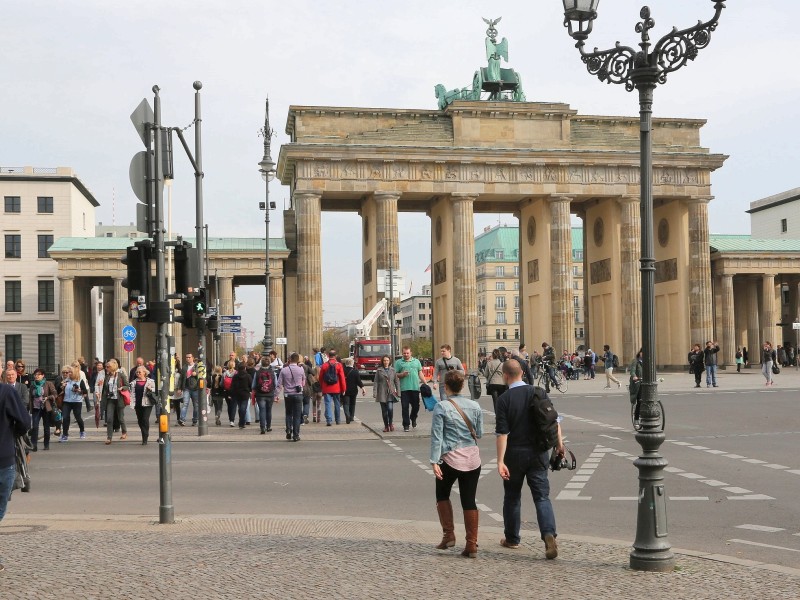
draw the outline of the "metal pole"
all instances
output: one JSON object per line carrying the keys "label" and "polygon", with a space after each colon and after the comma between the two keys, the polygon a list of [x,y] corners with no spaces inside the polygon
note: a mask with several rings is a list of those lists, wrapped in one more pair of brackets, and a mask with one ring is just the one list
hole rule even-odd
{"label": "metal pole", "polygon": [[[156,255],[156,269],[155,298],[159,305],[166,302],[163,192],[161,185],[163,180],[163,171],[161,159],[161,111],[159,88],[156,84],[152,89],[155,95],[154,102],[154,141],[155,145],[154,162],[155,174],[154,207],[155,211],[154,243]],[[159,522],[164,525],[174,523],[174,508],[172,500],[171,443],[168,412],[160,411],[159,418],[159,471],[160,493]],[[161,407],[168,407],[169,381],[170,365],[168,352],[167,323],[159,321],[157,325],[156,352],[158,366],[157,381],[158,393]]]}
{"label": "metal pole", "polygon": [[273,132],[269,124],[269,101],[267,97],[265,109],[265,122],[263,131],[264,141],[264,155],[260,164],[260,170],[265,181],[265,305],[264,338],[262,342],[262,354],[268,353],[273,347],[271,311],[270,306],[270,266],[269,237],[270,215],[269,186],[270,180],[274,175],[274,164],[271,158],[271,139]]}
{"label": "metal pole", "polygon": [[[204,175],[202,168],[201,126],[202,122],[201,115],[201,101],[200,92],[202,85],[201,81],[196,81],[192,84],[195,91],[195,155],[196,168],[195,172],[196,194],[196,245],[201,262],[204,258],[205,248],[203,232],[204,223],[203,206],[203,194],[202,183]],[[208,405],[206,391],[206,365],[205,346],[206,320],[204,315],[200,320],[197,328],[198,338],[198,376],[199,390],[198,406],[200,414],[198,421],[198,436],[204,436],[208,434]],[[205,278],[201,277],[201,285],[205,286]]]}
{"label": "metal pole", "polygon": [[389,306],[390,341],[391,351],[391,358],[392,364],[394,364],[396,353],[396,335],[394,317],[394,307],[393,278],[393,267],[392,256],[390,253],[389,258],[389,293],[390,297]]}

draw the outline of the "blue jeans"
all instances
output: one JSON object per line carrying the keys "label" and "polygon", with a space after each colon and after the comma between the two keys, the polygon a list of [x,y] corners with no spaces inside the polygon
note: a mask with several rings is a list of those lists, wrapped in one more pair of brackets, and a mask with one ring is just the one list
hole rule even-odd
{"label": "blue jeans", "polygon": [[180,420],[185,422],[188,413],[189,401],[191,398],[192,408],[192,423],[196,425],[199,415],[198,409],[199,397],[199,389],[192,391],[185,389],[183,391],[183,401],[180,416]]}
{"label": "blue jeans", "polygon": [[267,429],[271,429],[272,417],[272,406],[274,403],[274,397],[270,396],[258,396],[256,397],[259,415],[260,429],[263,431]]}
{"label": "blue jeans", "polygon": [[549,461],[548,451],[540,452],[529,445],[521,447],[510,447],[506,450],[505,463],[509,470],[510,479],[503,482],[505,492],[503,506],[504,528],[505,537],[508,542],[516,544],[520,542],[520,528],[521,518],[520,509],[522,484],[526,478],[533,497],[540,532],[542,539],[547,533],[556,536],[556,528],[555,517],[549,495],[548,467]]}
{"label": "blue jeans", "polygon": [[326,423],[330,424],[334,418],[337,425],[340,421],[340,394],[324,394],[325,410],[325,415]]}
{"label": "blue jeans", "polygon": [[291,428],[290,432],[293,440],[300,440],[300,430],[303,414],[303,394],[290,394],[285,396],[284,400],[286,405],[287,417],[291,415]]}
{"label": "blue jeans", "polygon": [[718,365],[706,365],[706,380],[707,386],[710,385],[717,386],[717,377],[716,379]]}
{"label": "blue jeans", "polygon": [[310,409],[311,397],[304,395],[302,399],[302,415],[304,418],[308,418]]}
{"label": "blue jeans", "polygon": [[16,476],[16,465],[14,463],[8,467],[0,468],[0,520],[2,520],[6,512],[7,504],[11,497],[13,486]]}
{"label": "blue jeans", "polygon": [[447,396],[445,392],[445,388],[444,384],[440,384],[438,387],[439,394],[440,398],[440,401],[443,402],[447,401]]}
{"label": "blue jeans", "polygon": [[381,410],[382,412],[382,416],[385,427],[388,427],[393,424],[393,409],[394,403],[389,401],[390,402],[380,403]]}
{"label": "blue jeans", "polygon": [[240,428],[244,428],[246,423],[246,417],[250,401],[249,397],[237,400],[238,404],[238,411],[239,419],[238,424]]}

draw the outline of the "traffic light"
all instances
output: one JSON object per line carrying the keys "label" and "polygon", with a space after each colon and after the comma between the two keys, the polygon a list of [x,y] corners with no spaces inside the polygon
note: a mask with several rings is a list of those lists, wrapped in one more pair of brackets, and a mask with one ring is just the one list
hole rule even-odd
{"label": "traffic light", "polygon": [[126,249],[126,255],[122,258],[122,262],[127,268],[127,277],[123,279],[122,286],[128,289],[128,298],[121,308],[127,313],[130,319],[135,319],[139,321],[147,321],[148,313],[148,303],[150,299],[150,282],[151,276],[150,261],[152,257],[152,240],[141,240]]}
{"label": "traffic light", "polygon": [[194,248],[186,242],[181,242],[175,246],[174,251],[175,283],[175,289],[176,293],[190,295],[194,295],[202,285],[201,268],[200,256],[197,248]]}
{"label": "traffic light", "polygon": [[176,315],[174,318],[175,322],[182,323],[184,328],[192,329],[197,327],[197,321],[194,309],[194,304],[195,298],[191,296],[180,301],[174,308],[182,314],[180,316]]}
{"label": "traffic light", "polygon": [[193,311],[196,316],[202,317],[207,313],[206,290],[204,289],[200,289],[197,296],[193,300]]}

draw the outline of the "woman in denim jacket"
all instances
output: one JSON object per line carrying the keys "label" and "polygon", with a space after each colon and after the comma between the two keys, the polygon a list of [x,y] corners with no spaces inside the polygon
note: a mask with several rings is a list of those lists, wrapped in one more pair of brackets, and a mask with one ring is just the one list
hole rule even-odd
{"label": "woman in denim jacket", "polygon": [[477,541],[479,518],[475,498],[481,470],[481,463],[477,439],[482,438],[483,418],[480,404],[461,395],[465,379],[462,371],[448,371],[444,381],[447,400],[436,403],[432,417],[430,462],[436,478],[435,488],[438,514],[443,531],[443,537],[436,549],[445,550],[455,545],[455,540],[452,505],[450,501],[450,494],[453,483],[458,480],[466,533],[466,544],[461,556],[474,558],[477,554]]}

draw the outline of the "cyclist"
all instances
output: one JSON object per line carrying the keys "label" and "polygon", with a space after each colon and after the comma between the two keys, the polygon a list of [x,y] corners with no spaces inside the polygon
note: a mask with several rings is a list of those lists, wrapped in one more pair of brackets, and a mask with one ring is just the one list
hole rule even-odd
{"label": "cyclist", "polygon": [[543,342],[542,345],[543,350],[542,355],[542,364],[546,371],[551,383],[556,388],[558,384],[555,373],[556,359],[554,349],[547,342]]}
{"label": "cyclist", "polygon": [[638,424],[640,418],[641,396],[641,382],[643,375],[643,351],[640,349],[637,354],[636,357],[629,367],[630,374],[629,389],[631,404],[636,404],[634,415],[634,427]]}

